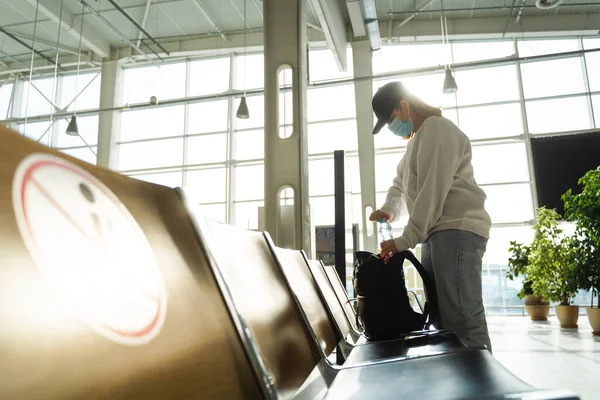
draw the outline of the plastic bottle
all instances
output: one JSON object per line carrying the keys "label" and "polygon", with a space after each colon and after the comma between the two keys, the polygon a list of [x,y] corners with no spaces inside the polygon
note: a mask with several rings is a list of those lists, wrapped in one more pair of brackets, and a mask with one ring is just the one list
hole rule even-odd
{"label": "plastic bottle", "polygon": [[[391,225],[386,221],[382,219],[378,222],[380,222],[380,227],[379,231],[383,241],[392,240],[393,238],[393,233]],[[391,252],[386,255],[384,255],[384,263],[386,263],[393,254]]]}

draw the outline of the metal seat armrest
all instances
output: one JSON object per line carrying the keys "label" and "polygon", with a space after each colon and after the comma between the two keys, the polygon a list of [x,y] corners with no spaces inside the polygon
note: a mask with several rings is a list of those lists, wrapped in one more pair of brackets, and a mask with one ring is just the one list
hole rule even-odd
{"label": "metal seat armrest", "polygon": [[416,294],[414,291],[408,291],[409,294],[412,294],[417,304],[418,305],[421,312],[422,314],[424,310],[423,307]]}

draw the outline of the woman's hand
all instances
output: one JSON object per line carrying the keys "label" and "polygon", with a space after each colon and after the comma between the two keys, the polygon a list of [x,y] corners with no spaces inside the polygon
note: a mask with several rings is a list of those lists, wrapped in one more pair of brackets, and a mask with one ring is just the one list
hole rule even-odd
{"label": "woman's hand", "polygon": [[383,242],[380,243],[381,251],[381,255],[384,259],[385,262],[395,254],[398,253],[398,250],[395,243],[393,239],[391,240],[387,240]]}
{"label": "woman's hand", "polygon": [[386,213],[378,209],[372,212],[369,218],[370,221],[374,221],[377,222],[381,221],[381,219],[385,220],[387,222],[390,218],[389,214]]}

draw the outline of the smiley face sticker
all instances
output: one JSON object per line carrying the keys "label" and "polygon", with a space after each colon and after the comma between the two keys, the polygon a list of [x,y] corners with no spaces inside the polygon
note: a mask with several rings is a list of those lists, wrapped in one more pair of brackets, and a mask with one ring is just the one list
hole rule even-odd
{"label": "smiley face sticker", "polygon": [[85,170],[59,157],[41,153],[31,155],[22,160],[15,173],[12,189],[14,211],[20,232],[31,257],[59,300],[67,305],[98,334],[123,345],[142,345],[148,343],[159,334],[166,318],[166,295],[164,281],[151,247],[139,225],[127,209],[105,185]]}

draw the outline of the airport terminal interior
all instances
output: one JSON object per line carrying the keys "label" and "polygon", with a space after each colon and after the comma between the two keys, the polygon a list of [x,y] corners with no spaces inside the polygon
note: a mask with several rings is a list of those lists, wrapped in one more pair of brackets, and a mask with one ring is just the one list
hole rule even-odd
{"label": "airport terminal interior", "polygon": [[[600,1],[589,0],[0,0],[0,241],[0,399],[119,398],[152,399],[600,399],[600,384],[594,377],[600,361]],[[371,213],[383,206],[397,179],[399,161],[419,143],[419,129],[407,140],[392,132],[394,123],[408,124],[396,113],[376,135],[373,95],[390,82],[401,82],[407,93],[441,110],[442,121],[468,138],[474,184],[483,195],[491,223],[481,267],[480,289],[492,348],[470,346],[460,333],[434,322],[389,340],[370,338],[366,303],[370,300],[358,287],[357,251],[379,254],[386,224],[370,220]],[[414,263],[404,262],[404,284],[411,309],[426,316],[437,305]],[[402,237],[416,219],[406,210],[390,224],[393,237]],[[425,265],[425,247],[419,242],[409,250]],[[418,184],[440,190],[441,180],[418,180]],[[425,194],[413,202],[427,209],[430,199]],[[452,171],[454,184],[463,177]],[[440,154],[452,148],[438,145]]]}

